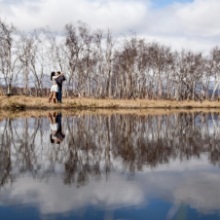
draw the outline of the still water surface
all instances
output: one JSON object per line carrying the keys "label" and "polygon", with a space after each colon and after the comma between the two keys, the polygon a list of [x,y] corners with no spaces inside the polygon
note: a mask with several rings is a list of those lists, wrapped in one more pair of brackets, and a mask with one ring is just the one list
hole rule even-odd
{"label": "still water surface", "polygon": [[178,113],[166,115],[142,115],[122,114],[102,115],[98,114],[64,115],[57,113],[48,114],[48,117],[22,117],[13,119],[5,118],[0,121],[0,219],[85,219],[106,220],[127,219],[142,220],[151,219],[157,220],[162,219],[198,219],[209,220],[220,219],[220,115],[213,113],[201,113]]}

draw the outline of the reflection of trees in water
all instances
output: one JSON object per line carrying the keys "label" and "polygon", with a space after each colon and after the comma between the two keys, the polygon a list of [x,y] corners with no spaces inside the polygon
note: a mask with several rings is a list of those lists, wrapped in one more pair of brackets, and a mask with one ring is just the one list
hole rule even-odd
{"label": "reflection of trees in water", "polygon": [[220,165],[220,148],[218,143],[220,138],[220,128],[219,119],[217,114],[192,113],[180,113],[178,114],[154,116],[150,115],[141,116],[133,115],[119,115],[115,114],[110,116],[96,115],[86,115],[63,118],[63,130],[66,136],[63,142],[58,145],[51,144],[49,140],[49,121],[44,118],[36,118],[6,119],[0,122],[0,127],[1,131],[0,136],[1,141],[0,150],[0,184],[3,185],[8,181],[12,181],[15,177],[16,173],[28,172],[37,178],[45,178],[55,171],[57,166],[63,166],[64,171],[64,182],[68,184],[76,181],[79,186],[89,181],[89,176],[95,176],[98,180],[104,172],[106,177],[114,167],[114,162],[119,161],[116,166],[122,166],[121,169],[132,171],[141,170],[145,167],[155,167],[160,164],[166,164],[172,159],[178,158],[181,160],[199,156],[203,153],[207,153],[211,162]]}
{"label": "reflection of trees in water", "polygon": [[165,116],[152,116],[148,115],[139,117],[137,116],[130,116],[129,118],[121,117],[113,118],[113,127],[112,131],[115,131],[114,138],[114,155],[122,157],[127,165],[133,170],[141,170],[144,165],[154,167],[158,164],[168,163],[171,158],[179,157],[180,159],[189,158],[194,155],[198,155],[199,152],[202,152],[202,149],[198,147],[200,142],[198,135],[199,135],[198,128],[194,126],[193,122],[194,114],[177,114],[179,115]]}
{"label": "reflection of trees in water", "polygon": [[109,132],[108,118],[100,116],[93,116],[90,115],[86,116],[68,118],[66,123],[69,134],[66,140],[68,147],[68,158],[65,164],[65,182],[70,183],[76,180],[80,185],[88,180],[88,174],[92,174],[98,178],[100,177],[101,169],[101,162],[105,162],[105,170],[107,175],[110,170],[110,155]]}
{"label": "reflection of trees in water", "polygon": [[37,143],[35,139],[39,131],[40,121],[43,119],[37,118],[31,120],[26,118],[21,120],[17,119],[19,120],[7,118],[1,124],[1,131],[0,135],[1,143],[1,153],[0,164],[2,173],[1,180],[4,185],[4,181],[5,182],[4,178],[5,176],[12,181],[13,177],[11,174],[11,169],[14,167],[20,173],[29,171],[35,176],[37,173],[37,168],[39,165],[40,161],[37,160],[36,152],[37,146],[36,148]]}
{"label": "reflection of trees in water", "polygon": [[12,140],[9,129],[11,128],[11,121],[9,118],[2,123],[1,124],[0,141],[1,139],[0,150],[0,184],[1,186],[5,184],[8,180],[12,180],[12,178],[10,174],[11,167],[10,152],[11,154],[10,150],[11,140]]}

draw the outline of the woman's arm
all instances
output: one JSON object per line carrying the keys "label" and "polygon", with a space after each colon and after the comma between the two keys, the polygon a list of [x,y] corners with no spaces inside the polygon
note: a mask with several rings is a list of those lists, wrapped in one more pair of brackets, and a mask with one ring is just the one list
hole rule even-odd
{"label": "woman's arm", "polygon": [[53,76],[53,79],[56,79],[65,74],[63,73],[60,74],[56,76]]}

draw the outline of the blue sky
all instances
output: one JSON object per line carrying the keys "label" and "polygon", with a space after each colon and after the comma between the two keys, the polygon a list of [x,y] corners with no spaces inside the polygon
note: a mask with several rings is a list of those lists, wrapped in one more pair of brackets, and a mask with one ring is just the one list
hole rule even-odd
{"label": "blue sky", "polygon": [[188,3],[193,1],[191,0],[152,0],[152,5],[157,8],[161,8],[164,7],[177,3]]}
{"label": "blue sky", "polygon": [[137,36],[144,38],[148,41],[155,41],[169,46],[176,50],[185,49],[207,53],[215,46],[220,44],[220,0],[61,0],[0,0],[0,18],[5,21],[12,23],[18,29],[24,31],[30,31],[36,28],[43,27],[48,27],[53,31],[62,32],[66,23],[71,23],[76,24],[78,20],[86,23],[93,30],[100,29],[105,30],[110,29],[115,37],[119,37],[131,33],[136,33]]}

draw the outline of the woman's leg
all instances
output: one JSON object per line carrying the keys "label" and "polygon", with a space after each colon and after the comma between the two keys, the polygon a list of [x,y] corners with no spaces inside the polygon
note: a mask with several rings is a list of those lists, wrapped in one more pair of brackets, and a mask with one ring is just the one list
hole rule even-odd
{"label": "woman's leg", "polygon": [[51,92],[49,96],[49,103],[50,103],[53,97],[53,93]]}
{"label": "woman's leg", "polygon": [[56,103],[57,102],[56,93],[57,92],[53,92],[53,103]]}

